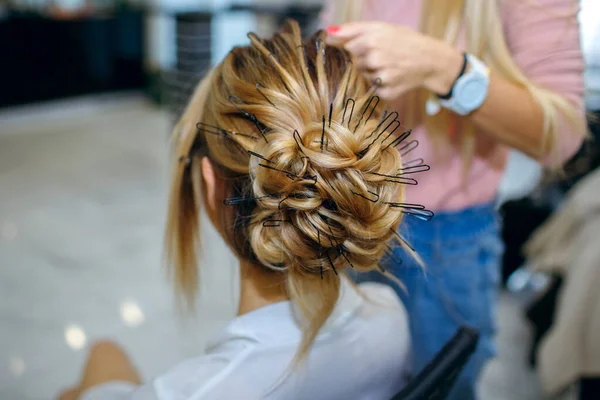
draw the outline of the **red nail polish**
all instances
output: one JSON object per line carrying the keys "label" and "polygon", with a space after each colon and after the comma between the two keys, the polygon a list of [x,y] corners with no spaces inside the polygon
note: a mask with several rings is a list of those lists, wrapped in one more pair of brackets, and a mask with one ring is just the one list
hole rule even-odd
{"label": "red nail polish", "polygon": [[330,26],[327,28],[327,32],[330,34],[335,34],[340,30],[340,26],[334,25],[335,26]]}

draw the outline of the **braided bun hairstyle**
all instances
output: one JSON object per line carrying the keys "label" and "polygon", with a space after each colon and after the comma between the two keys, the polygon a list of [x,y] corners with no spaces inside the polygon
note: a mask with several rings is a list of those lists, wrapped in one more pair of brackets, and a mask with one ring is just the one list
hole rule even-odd
{"label": "braided bun hairstyle", "polygon": [[299,354],[304,356],[321,328],[333,310],[340,292],[340,276],[349,268],[363,272],[376,269],[402,218],[402,209],[396,206],[403,198],[403,186],[395,178],[402,166],[400,153],[397,148],[399,122],[385,117],[377,107],[376,86],[369,83],[352,66],[349,54],[343,49],[325,46],[323,31],[303,42],[298,24],[290,20],[271,40],[262,40],[250,33],[251,46],[234,48],[221,64],[217,65],[199,85],[174,133],[176,163],[173,173],[166,238],[167,257],[178,289],[191,300],[197,291],[197,259],[201,178],[200,159],[206,156],[217,166],[228,187],[222,210],[222,224],[219,228],[229,245],[239,257],[281,275],[291,300],[296,304],[304,317],[303,338]]}

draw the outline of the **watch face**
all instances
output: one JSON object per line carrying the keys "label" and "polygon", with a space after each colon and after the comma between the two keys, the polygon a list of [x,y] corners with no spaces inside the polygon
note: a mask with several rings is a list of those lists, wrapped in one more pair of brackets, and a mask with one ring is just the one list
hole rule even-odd
{"label": "watch face", "polygon": [[484,79],[478,78],[480,79],[472,79],[465,81],[463,85],[461,85],[457,98],[458,98],[458,103],[464,108],[471,110],[478,108],[483,102],[487,94],[487,81]]}

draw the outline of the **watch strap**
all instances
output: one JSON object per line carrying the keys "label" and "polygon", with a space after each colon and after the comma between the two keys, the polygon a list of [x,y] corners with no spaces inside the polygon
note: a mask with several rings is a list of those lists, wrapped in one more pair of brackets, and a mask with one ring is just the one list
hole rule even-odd
{"label": "watch strap", "polygon": [[451,98],[457,81],[463,76],[466,71],[468,64],[468,57],[466,52],[463,52],[463,62],[459,73],[452,85],[452,86],[447,94],[441,95],[437,94],[437,97],[444,100],[447,100]]}

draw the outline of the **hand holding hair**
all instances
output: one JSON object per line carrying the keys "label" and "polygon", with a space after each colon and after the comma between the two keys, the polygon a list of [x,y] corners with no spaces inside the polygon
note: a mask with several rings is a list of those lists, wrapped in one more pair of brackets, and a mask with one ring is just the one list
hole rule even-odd
{"label": "hand holding hair", "polygon": [[462,53],[457,49],[442,41],[426,36],[407,27],[380,22],[353,22],[338,26],[328,27],[328,33],[327,42],[333,45],[343,46],[354,56],[357,67],[371,79],[381,78],[382,86],[378,92],[379,96],[388,101],[396,100],[406,93],[414,89],[424,88],[434,93],[447,93],[452,86],[461,68],[463,61]]}

